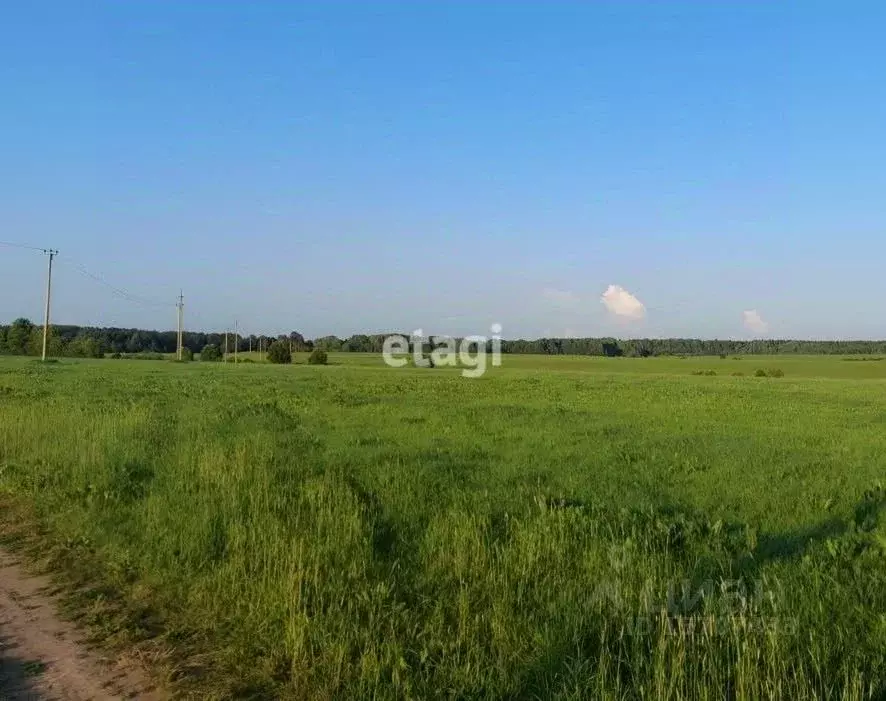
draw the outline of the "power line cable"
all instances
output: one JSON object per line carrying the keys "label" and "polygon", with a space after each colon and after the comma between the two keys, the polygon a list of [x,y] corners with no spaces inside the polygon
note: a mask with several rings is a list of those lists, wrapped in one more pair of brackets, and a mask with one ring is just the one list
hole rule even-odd
{"label": "power line cable", "polygon": [[167,308],[176,306],[172,303],[167,303],[139,296],[118,287],[110,283],[101,275],[90,272],[86,267],[74,260],[66,256],[61,256],[58,260],[67,264],[81,274],[106,287],[112,291],[115,296],[130,302],[153,308]]}
{"label": "power line cable", "polygon": [[44,252],[48,252],[50,250],[49,248],[41,247],[13,242],[0,241],[0,246],[3,246]]}

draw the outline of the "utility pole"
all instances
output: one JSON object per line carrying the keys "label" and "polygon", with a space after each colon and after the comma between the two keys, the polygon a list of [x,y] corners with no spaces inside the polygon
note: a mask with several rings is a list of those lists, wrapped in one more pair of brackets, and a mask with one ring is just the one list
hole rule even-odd
{"label": "utility pole", "polygon": [[178,323],[177,346],[177,358],[180,362],[182,360],[183,350],[183,293],[180,289],[180,293],[177,305],[178,311]]}
{"label": "utility pole", "polygon": [[249,338],[249,352],[251,356],[252,350],[252,335],[250,335]]}
{"label": "utility pole", "polygon": [[238,323],[235,319],[234,334],[234,360],[235,366],[238,361],[238,350],[239,342]]}
{"label": "utility pole", "polygon": [[228,345],[228,332],[226,328],[225,334],[224,347],[223,362],[227,363]]}
{"label": "utility pole", "polygon": [[50,314],[51,286],[52,264],[54,256],[58,254],[58,250],[47,249],[43,252],[49,256],[48,265],[45,312],[44,319],[44,324],[42,348],[42,361],[45,362],[47,353],[47,344],[49,328]]}

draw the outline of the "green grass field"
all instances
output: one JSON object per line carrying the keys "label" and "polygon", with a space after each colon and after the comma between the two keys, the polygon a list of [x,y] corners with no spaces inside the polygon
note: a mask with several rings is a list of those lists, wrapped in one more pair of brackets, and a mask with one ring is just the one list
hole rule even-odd
{"label": "green grass field", "polygon": [[[46,366],[23,358],[0,358],[0,483],[6,521],[39,533],[21,540],[78,583],[71,610],[108,638],[162,652],[178,690],[224,698],[625,699],[886,698],[886,362],[829,357],[661,358],[639,359],[511,356],[480,380],[463,379],[456,369],[390,369],[376,356],[332,353],[330,366],[234,364],[112,360],[66,361]],[[781,378],[752,376],[758,368],[784,370]]]}

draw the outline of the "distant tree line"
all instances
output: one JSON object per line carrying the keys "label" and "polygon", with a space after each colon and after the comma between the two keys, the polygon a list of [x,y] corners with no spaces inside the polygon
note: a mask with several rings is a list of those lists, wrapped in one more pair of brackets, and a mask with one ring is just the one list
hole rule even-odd
{"label": "distant tree line", "polygon": [[853,341],[787,340],[763,339],[743,341],[735,340],[669,338],[659,339],[568,338],[544,338],[535,340],[502,341],[502,353],[533,353],[557,355],[587,355],[617,357],[690,356],[754,355],[761,354],[814,354],[819,355],[886,354],[886,341]]}
{"label": "distant tree line", "polygon": [[[694,356],[772,354],[830,354],[837,355],[860,354],[886,354],[886,341],[819,341],[797,340],[751,340],[747,341],[688,339],[620,339],[604,338],[544,338],[532,340],[501,340],[501,350],[503,354],[583,355],[613,357]],[[306,342],[329,351],[380,352],[387,334],[358,334],[344,340],[331,335]],[[488,345],[491,351],[491,340]]]}
{"label": "distant tree line", "polygon": [[[504,354],[586,355],[591,356],[627,357],[780,354],[886,354],[886,341],[732,340],[674,339],[560,338],[542,338],[533,340],[501,340],[501,349]],[[176,332],[135,329],[87,327],[67,325],[52,325],[47,350],[51,356],[102,357],[106,354],[171,353],[176,352]],[[386,334],[356,334],[346,338],[326,336],[311,340],[294,331],[289,334],[237,336],[228,333],[228,352],[266,349],[276,341],[296,352],[318,349],[335,352],[366,352],[381,353]],[[38,355],[42,347],[42,327],[26,319],[17,319],[9,325],[0,325],[0,354]],[[185,332],[182,337],[185,348],[198,355],[206,346],[215,346],[222,352],[225,347],[225,333]]]}
{"label": "distant tree line", "polygon": [[[165,353],[175,353],[177,344],[177,331],[160,331],[136,329],[85,327],[69,325],[52,325],[48,342],[48,354],[55,356],[82,357],[102,357],[106,354]],[[39,355],[42,349],[43,327],[21,317],[8,326],[0,325],[0,354]],[[229,352],[265,349],[275,341],[284,341],[288,346],[291,341],[293,351],[305,351],[313,349],[313,344],[309,342],[297,331],[286,335],[273,336],[265,335],[240,335],[228,334],[227,347]],[[225,333],[184,332],[183,344],[186,349],[196,354],[208,345],[214,345],[223,351],[225,347]]]}

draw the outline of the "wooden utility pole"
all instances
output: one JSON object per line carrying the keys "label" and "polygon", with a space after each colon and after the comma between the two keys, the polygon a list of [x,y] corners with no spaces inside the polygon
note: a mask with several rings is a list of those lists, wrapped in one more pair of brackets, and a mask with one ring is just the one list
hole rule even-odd
{"label": "wooden utility pole", "polygon": [[183,354],[183,294],[181,290],[177,305],[178,311],[178,322],[177,345],[177,359],[181,362]]}
{"label": "wooden utility pole", "polygon": [[47,345],[49,329],[50,317],[52,263],[54,256],[58,254],[58,250],[47,249],[43,252],[49,256],[48,264],[45,311],[44,320],[44,325],[42,347],[42,361],[46,362],[47,350]]}

